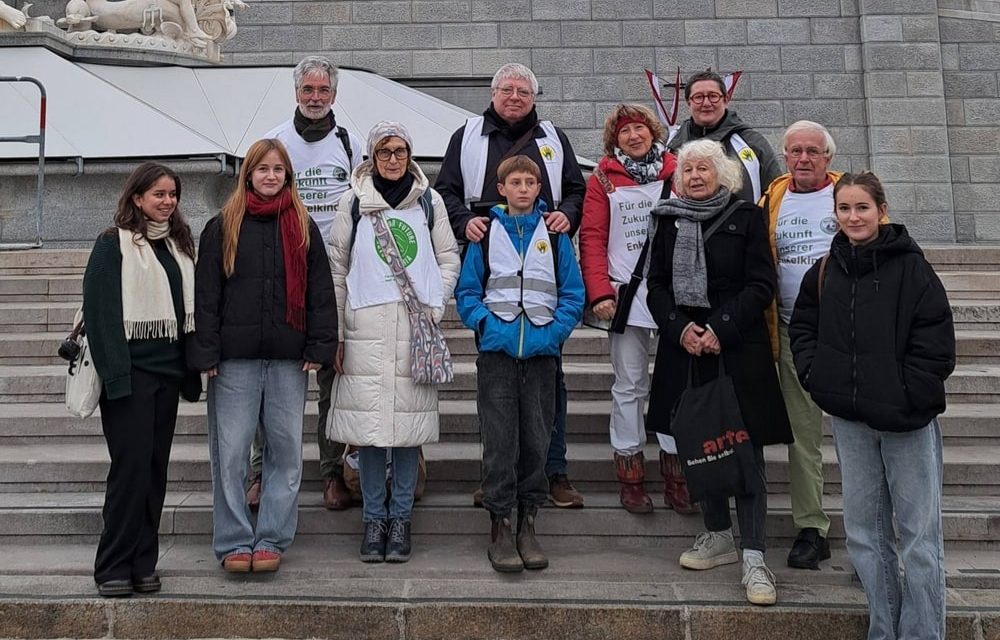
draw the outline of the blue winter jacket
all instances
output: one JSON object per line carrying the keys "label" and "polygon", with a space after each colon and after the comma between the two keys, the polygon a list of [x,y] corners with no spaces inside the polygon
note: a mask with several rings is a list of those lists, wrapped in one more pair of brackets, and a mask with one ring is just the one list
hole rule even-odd
{"label": "blue winter jacket", "polygon": [[[537,356],[559,356],[562,344],[570,335],[582,317],[584,306],[584,286],[571,241],[567,234],[558,234],[558,263],[556,273],[558,300],[553,322],[541,327],[533,325],[523,313],[511,322],[504,321],[488,310],[485,302],[485,264],[481,243],[469,243],[455,294],[458,312],[464,324],[477,333],[480,352],[501,352],[518,359],[526,359]],[[535,210],[529,214],[509,216],[506,205],[497,205],[490,210],[490,219],[499,219],[522,258],[544,209],[537,204]]]}

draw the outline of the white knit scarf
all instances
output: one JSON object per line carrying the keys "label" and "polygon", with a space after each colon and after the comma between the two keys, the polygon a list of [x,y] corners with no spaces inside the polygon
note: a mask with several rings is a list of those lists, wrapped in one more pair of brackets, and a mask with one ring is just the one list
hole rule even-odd
{"label": "white knit scarf", "polygon": [[[176,315],[167,274],[146,238],[129,230],[119,228],[118,232],[122,257],[121,290],[124,331],[127,339],[143,339],[166,338],[173,340],[179,338]],[[149,240],[165,239],[168,250],[174,258],[181,273],[184,311],[184,333],[194,332],[194,261],[179,249],[173,239],[169,237],[169,226],[167,222],[157,223],[147,219],[147,236]]]}

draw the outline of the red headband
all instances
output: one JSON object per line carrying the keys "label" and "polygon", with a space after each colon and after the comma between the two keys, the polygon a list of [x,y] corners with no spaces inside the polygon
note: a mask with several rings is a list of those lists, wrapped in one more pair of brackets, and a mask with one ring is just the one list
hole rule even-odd
{"label": "red headband", "polygon": [[618,119],[615,126],[616,136],[624,126],[634,123],[642,124],[648,128],[650,128],[648,122],[642,117],[625,115]]}

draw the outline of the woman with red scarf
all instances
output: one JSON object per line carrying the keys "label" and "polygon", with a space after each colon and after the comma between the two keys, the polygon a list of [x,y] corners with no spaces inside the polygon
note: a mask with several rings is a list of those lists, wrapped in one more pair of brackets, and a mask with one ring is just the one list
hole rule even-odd
{"label": "woman with red scarf", "polygon": [[[217,558],[229,572],[277,571],[282,553],[291,545],[297,526],[297,499],[302,467],[302,428],[308,372],[332,364],[337,334],[337,318],[332,279],[321,235],[296,192],[290,157],[278,139],[264,139],[249,148],[235,190],[217,217],[209,221],[201,234],[195,282],[195,339],[189,342],[189,365],[208,374],[208,419],[213,487],[213,546]],[[261,498],[255,531],[242,494],[249,468],[246,456],[259,421],[264,438]]]}

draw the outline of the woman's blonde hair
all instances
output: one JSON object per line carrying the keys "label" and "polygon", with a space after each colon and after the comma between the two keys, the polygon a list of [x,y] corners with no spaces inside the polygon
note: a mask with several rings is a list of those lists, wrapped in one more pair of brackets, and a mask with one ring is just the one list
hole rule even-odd
{"label": "woman's blonde hair", "polygon": [[720,143],[712,140],[701,139],[685,143],[678,152],[677,167],[673,175],[673,187],[676,194],[684,196],[682,179],[684,163],[699,159],[709,160],[714,165],[720,186],[724,186],[734,195],[743,185],[742,169],[738,161],[727,156],[724,149]]}
{"label": "woman's blonde hair", "polygon": [[247,193],[252,190],[251,173],[267,154],[276,151],[285,169],[285,185],[288,189],[296,212],[304,247],[308,249],[310,240],[309,217],[308,211],[297,193],[291,160],[283,144],[278,139],[263,139],[255,142],[248,150],[240,171],[236,187],[222,209],[222,242],[223,270],[226,277],[230,277],[234,271],[240,231],[247,205]]}
{"label": "woman's blonde hair", "polygon": [[618,122],[623,118],[637,119],[642,121],[650,130],[654,140],[663,143],[666,139],[666,129],[659,121],[651,109],[643,105],[622,103],[615,106],[608,115],[604,124],[603,135],[604,151],[606,155],[612,155],[617,143]]}

